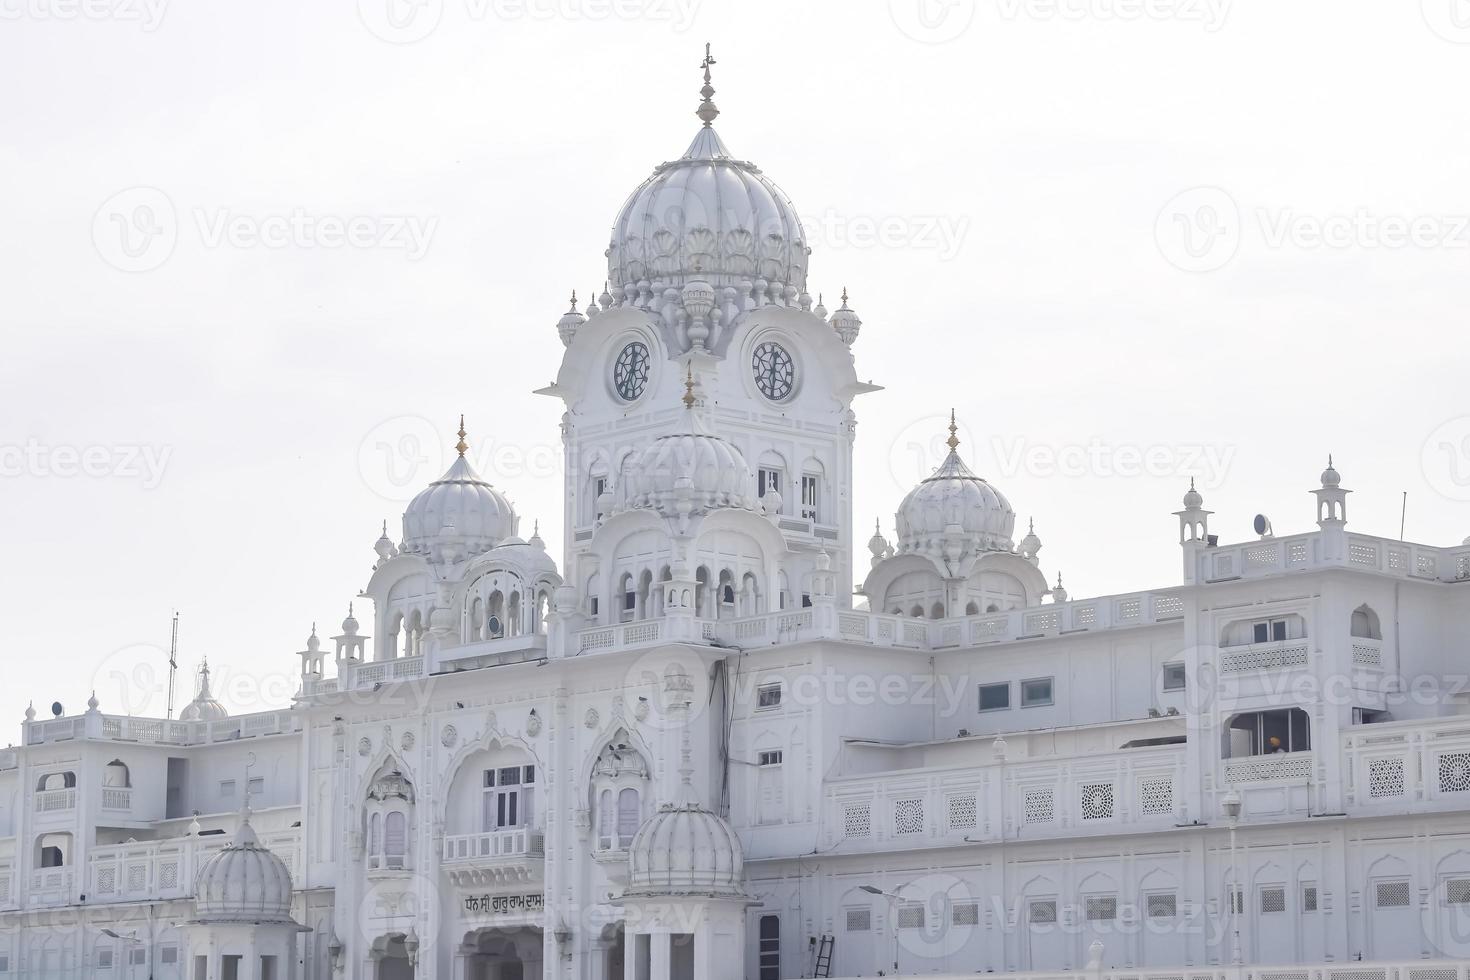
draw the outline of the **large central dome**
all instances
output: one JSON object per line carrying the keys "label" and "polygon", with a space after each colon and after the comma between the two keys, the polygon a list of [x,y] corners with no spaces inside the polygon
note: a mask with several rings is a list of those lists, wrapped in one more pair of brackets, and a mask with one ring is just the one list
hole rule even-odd
{"label": "large central dome", "polygon": [[690,281],[702,281],[721,288],[759,279],[794,287],[794,295],[805,292],[809,251],[803,229],[790,198],[753,164],[734,157],[711,125],[718,112],[710,98],[713,94],[706,65],[704,99],[698,114],[705,124],[681,158],[662,164],[634,191],[615,220],[608,252],[610,282],[621,289],[642,282],[680,289]]}

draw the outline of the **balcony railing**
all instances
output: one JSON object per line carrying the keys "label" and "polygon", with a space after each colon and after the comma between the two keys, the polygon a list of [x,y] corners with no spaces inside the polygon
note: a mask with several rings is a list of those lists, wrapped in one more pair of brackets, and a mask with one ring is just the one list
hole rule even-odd
{"label": "balcony railing", "polygon": [[1011,762],[990,759],[970,769],[929,769],[872,776],[841,777],[827,781],[825,796],[827,844],[856,848],[894,848],[1022,838],[1042,838],[1170,827],[1186,818],[1183,794],[1184,745],[1088,756],[1071,756]]}
{"label": "balcony railing", "polygon": [[158,745],[198,745],[295,732],[300,728],[300,715],[289,710],[251,714],[217,721],[183,721],[104,715],[97,717],[80,716],[45,722],[29,722],[24,725],[25,743],[31,745],[89,737],[116,741]]}
{"label": "balcony railing", "polygon": [[1303,752],[1281,753],[1240,757],[1226,760],[1225,776],[1226,782],[1235,783],[1275,781],[1305,781],[1312,777],[1314,754],[1308,750]]}
{"label": "balcony railing", "polygon": [[1306,638],[1220,648],[1219,665],[1221,673],[1239,673],[1305,667],[1309,661],[1309,646]]}
{"label": "balcony railing", "polygon": [[101,805],[104,810],[126,811],[131,809],[131,788],[121,787],[103,787],[102,792]]}
{"label": "balcony railing", "polygon": [[[89,903],[152,901],[183,897],[191,893],[196,872],[205,860],[229,843],[229,835],[213,835],[205,837],[188,837],[96,847],[88,855],[86,886]],[[262,833],[262,842],[294,872],[299,865],[300,831]]]}
{"label": "balcony railing", "polygon": [[1470,718],[1444,718],[1356,726],[1343,734],[1345,801],[1351,807],[1384,807],[1401,811],[1409,803],[1417,808],[1450,809],[1470,808]]}
{"label": "balcony railing", "polygon": [[503,858],[538,857],[544,855],[544,834],[528,828],[514,828],[478,834],[446,836],[443,841],[442,859],[445,864],[483,862]]}
{"label": "balcony railing", "polygon": [[75,809],[77,800],[77,792],[75,788],[40,791],[34,797],[34,808],[36,813],[41,814],[71,811]]}
{"label": "balcony railing", "polygon": [[[1069,971],[1028,972],[1006,972],[1006,980],[1066,980],[1071,977],[1089,980],[1308,980],[1459,980],[1470,980],[1470,961],[1420,959],[1403,962],[1304,963],[1287,965],[1226,967],[1197,965],[1168,967],[1162,964],[1156,967],[1117,969],[1081,969]],[[974,980],[976,972],[963,973],[925,974],[928,980]],[[1111,961],[1106,943],[1096,952],[1102,962]]]}
{"label": "balcony railing", "polygon": [[1314,568],[1347,566],[1402,578],[1449,582],[1470,580],[1470,546],[1440,548],[1357,534],[1349,534],[1346,554],[1339,559],[1330,560],[1323,557],[1320,532],[1314,532],[1207,549],[1200,554],[1200,580],[1220,581],[1264,576]]}

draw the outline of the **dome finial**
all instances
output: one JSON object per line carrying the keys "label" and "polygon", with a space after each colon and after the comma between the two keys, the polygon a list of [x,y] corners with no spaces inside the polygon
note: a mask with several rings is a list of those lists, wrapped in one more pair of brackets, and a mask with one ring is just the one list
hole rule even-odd
{"label": "dome finial", "polygon": [[692,374],[692,364],[689,364],[685,387],[686,390],[682,400],[687,410],[692,410],[696,402],[696,399],[694,394],[695,384]]}
{"label": "dome finial", "polygon": [[960,443],[957,437],[957,427],[954,409],[952,409],[950,422],[948,429],[950,434],[946,443],[951,451],[954,452]]}
{"label": "dome finial", "polygon": [[717,63],[711,52],[711,45],[706,43],[706,55],[702,64],[704,84],[700,90],[702,101],[696,113],[697,117],[701,119],[705,127],[711,127],[714,120],[719,114],[719,110],[712,100],[715,90],[711,84],[711,66]]}
{"label": "dome finial", "polygon": [[455,447],[460,457],[464,457],[469,447],[465,440],[466,434],[464,423],[464,415],[461,413],[459,428],[457,435],[459,440]]}
{"label": "dome finial", "polygon": [[575,289],[573,289],[571,295],[569,312],[574,313],[578,312],[577,307],[577,295]]}

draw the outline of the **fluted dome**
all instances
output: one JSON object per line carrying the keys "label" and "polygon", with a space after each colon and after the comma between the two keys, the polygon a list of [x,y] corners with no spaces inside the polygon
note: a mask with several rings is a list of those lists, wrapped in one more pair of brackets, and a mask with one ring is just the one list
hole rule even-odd
{"label": "fluted dome", "polygon": [[179,717],[180,721],[214,721],[228,718],[228,711],[211,693],[209,682],[210,673],[207,661],[200,670],[198,691],[195,698],[181,710]]}
{"label": "fluted dome", "polygon": [[681,158],[663,164],[631,194],[614,223],[608,255],[610,282],[619,287],[644,282],[680,289],[689,281],[703,281],[719,289],[758,279],[794,286],[797,293],[805,292],[809,251],[803,229],[792,201],[753,164],[735,158],[711,126],[704,126]]}
{"label": "fluted dome", "polygon": [[689,431],[662,436],[643,450],[636,464],[628,471],[625,498],[630,509],[650,509],[670,515],[702,513],[721,508],[754,509],[757,503],[752,472],[740,450],[724,438],[699,431],[693,425]]}
{"label": "fluted dome", "polygon": [[461,450],[461,454],[445,474],[422,491],[411,501],[403,516],[404,551],[429,555],[437,545],[454,544],[470,555],[482,553],[516,532],[518,520],[509,499],[479,476]]}
{"label": "fluted dome", "polygon": [[738,898],[744,896],[743,852],[738,837],[728,822],[697,804],[696,803],[667,804],[640,826],[629,849],[629,888],[625,894],[639,896],[711,895]]}
{"label": "fluted dome", "polygon": [[249,822],[250,814],[248,807],[242,813],[241,824],[229,845],[209,858],[201,867],[195,881],[196,908],[199,920],[222,922],[290,922],[292,878],[284,862],[261,844]]}
{"label": "fluted dome", "polygon": [[972,472],[959,457],[953,438],[950,452],[939,468],[906,496],[896,515],[899,552],[943,550],[945,538],[958,533],[972,540],[975,551],[1012,551],[1015,514],[1006,497],[992,485]]}

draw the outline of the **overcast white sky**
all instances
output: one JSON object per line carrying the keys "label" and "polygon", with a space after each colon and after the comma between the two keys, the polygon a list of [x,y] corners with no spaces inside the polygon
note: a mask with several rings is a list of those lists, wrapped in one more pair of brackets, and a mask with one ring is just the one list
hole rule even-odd
{"label": "overcast white sky", "polygon": [[[865,327],[855,349],[860,373],[887,388],[858,402],[858,544],[923,472],[912,444],[937,438],[951,404],[965,423],[965,456],[1037,524],[1048,574],[1061,570],[1075,598],[1177,584],[1176,506],[1194,474],[1225,540],[1246,538],[1258,510],[1283,534],[1312,526],[1311,490],[1330,450],[1353,490],[1350,527],[1395,536],[1406,489],[1409,539],[1450,545],[1470,534],[1470,406],[1466,394],[1470,187],[1470,6],[1462,0],[1241,0],[448,0],[222,4],[162,0],[0,0],[0,325],[0,433],[5,641],[0,725],[18,725],[27,701],[79,711],[94,684],[105,712],[161,710],[114,675],[140,662],[161,667],[171,609],[183,611],[180,704],[190,697],[188,669],[207,653],[235,711],[286,702],[312,620],[332,634],[369,573],[379,524],[440,469],[440,458],[389,473],[376,446],[451,434],[463,410],[484,469],[561,554],[558,403],[529,393],[553,377],[562,349],[553,330],[570,290],[601,289],[609,225],[628,191],[692,138],[704,41],[714,41],[721,134],[736,153],[757,162],[796,200],[814,244],[812,292],[850,290]],[[333,224],[353,222],[357,244],[338,245]],[[293,214],[306,231],[270,237]]]}

